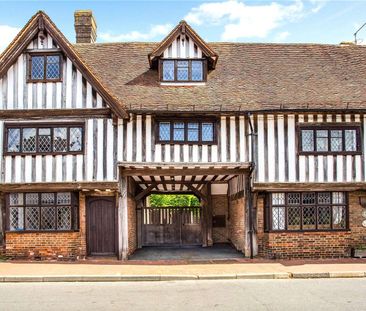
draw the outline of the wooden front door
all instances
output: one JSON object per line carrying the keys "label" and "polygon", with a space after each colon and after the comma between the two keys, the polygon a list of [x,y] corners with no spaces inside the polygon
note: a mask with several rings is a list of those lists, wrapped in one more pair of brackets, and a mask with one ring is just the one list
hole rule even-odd
{"label": "wooden front door", "polygon": [[185,246],[202,245],[201,216],[201,207],[144,207],[143,211],[142,238],[142,246]]}
{"label": "wooden front door", "polygon": [[87,211],[86,215],[87,221],[87,243],[88,255],[102,255],[107,256],[116,254],[116,232],[117,228],[116,223],[116,216],[115,197],[87,197]]}

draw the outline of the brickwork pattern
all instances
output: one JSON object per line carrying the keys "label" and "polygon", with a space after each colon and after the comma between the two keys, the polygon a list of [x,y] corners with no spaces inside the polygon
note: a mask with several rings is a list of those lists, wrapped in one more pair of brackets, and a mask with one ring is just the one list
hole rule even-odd
{"label": "brickwork pattern", "polygon": [[86,257],[86,228],[85,205],[85,196],[80,193],[79,202],[79,230],[74,232],[6,232],[6,244],[5,253],[7,257],[11,257],[35,259],[81,259]]}
{"label": "brickwork pattern", "polygon": [[136,208],[136,204],[134,198],[128,196],[127,200],[128,208],[128,255],[130,255],[134,253],[137,248],[137,229]]}
{"label": "brickwork pattern", "polygon": [[229,222],[229,228],[228,226],[229,234],[229,238],[231,242],[237,250],[244,252],[245,248],[245,204],[245,198],[243,197],[238,199],[230,201]]}
{"label": "brickwork pattern", "polygon": [[351,248],[360,245],[366,245],[366,228],[362,227],[362,208],[359,203],[359,197],[365,195],[365,192],[358,191],[349,194],[349,231],[305,232],[268,233],[264,231],[264,197],[259,197],[257,205],[258,213],[257,227],[258,247],[259,256],[276,259],[309,258],[336,258],[349,257],[351,254]]}

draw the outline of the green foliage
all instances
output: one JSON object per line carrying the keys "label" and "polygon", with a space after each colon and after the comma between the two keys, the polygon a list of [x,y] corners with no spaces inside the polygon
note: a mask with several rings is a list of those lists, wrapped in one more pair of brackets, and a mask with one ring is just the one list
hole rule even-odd
{"label": "green foliage", "polygon": [[154,207],[175,206],[200,206],[200,203],[197,197],[193,195],[177,194],[178,195],[166,194],[153,194],[149,196],[150,202],[150,206]]}

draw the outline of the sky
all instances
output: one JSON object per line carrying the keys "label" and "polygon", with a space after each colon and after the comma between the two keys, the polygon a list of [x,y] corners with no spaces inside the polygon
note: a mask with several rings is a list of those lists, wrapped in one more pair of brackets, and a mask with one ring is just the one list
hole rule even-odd
{"label": "sky", "polygon": [[[301,43],[311,43],[338,44],[343,41],[352,41],[354,32],[366,22],[366,1],[306,0],[292,0],[288,1],[276,0],[269,1],[237,0],[180,1],[176,0],[152,1],[74,1],[70,0],[58,1],[49,0],[45,1],[30,0],[26,1],[6,1],[0,0],[0,52],[6,47],[24,25],[39,10],[43,10],[48,14],[58,27],[71,42],[75,41],[73,13],[77,9],[92,9],[95,16],[98,28],[97,42],[134,41],[161,41],[178,22],[183,19],[187,21],[205,41],[256,42]],[[366,44],[366,26],[358,33],[358,42]]]}

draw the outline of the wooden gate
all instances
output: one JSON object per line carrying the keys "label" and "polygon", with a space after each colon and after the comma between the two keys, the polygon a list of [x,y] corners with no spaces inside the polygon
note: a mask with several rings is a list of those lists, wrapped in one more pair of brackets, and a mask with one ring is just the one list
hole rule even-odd
{"label": "wooden gate", "polygon": [[142,228],[142,246],[185,246],[202,245],[201,218],[201,207],[143,207]]}
{"label": "wooden gate", "polygon": [[87,245],[88,255],[116,255],[116,216],[115,197],[87,197],[87,211],[86,215],[87,221]]}

